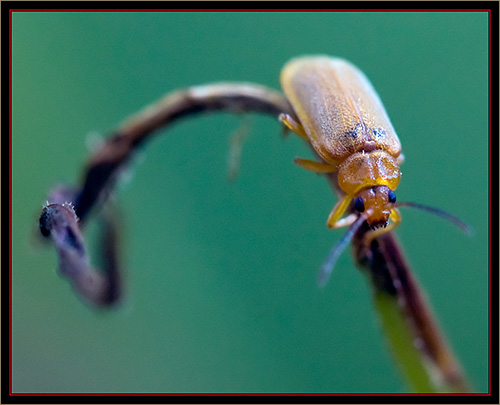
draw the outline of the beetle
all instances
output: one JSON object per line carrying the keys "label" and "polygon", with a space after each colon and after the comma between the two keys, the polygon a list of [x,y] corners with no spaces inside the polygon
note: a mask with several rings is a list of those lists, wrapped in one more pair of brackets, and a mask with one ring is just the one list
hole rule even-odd
{"label": "beetle", "polygon": [[280,74],[282,87],[300,122],[295,121],[291,116],[284,114],[280,116],[281,121],[290,129],[308,141],[325,163],[302,159],[295,159],[296,163],[306,169],[318,172],[338,172],[338,186],[345,194],[332,211],[326,223],[331,229],[352,224],[357,217],[353,215],[342,220],[341,218],[353,200],[355,209],[363,215],[372,228],[386,227],[390,216],[393,221],[389,230],[397,225],[402,217],[394,205],[396,198],[394,191],[399,183],[401,175],[399,165],[402,161],[401,144],[378,95],[365,75],[352,64],[342,59],[323,56],[296,58],[287,63]]}
{"label": "beetle", "polygon": [[[331,229],[349,225],[349,230],[332,249],[320,275],[320,283],[324,285],[341,252],[365,222],[372,228],[363,233],[362,243],[368,244],[377,237],[391,230],[401,222],[401,216],[397,208],[402,205],[416,207],[444,217],[468,232],[468,225],[443,211],[415,203],[397,202],[395,192],[401,177],[399,166],[403,159],[400,142],[383,106],[371,83],[359,69],[343,59],[324,56],[306,56],[293,59],[284,66],[281,76],[282,87],[286,96],[278,92],[256,84],[224,82],[191,87],[170,93],[125,121],[91,157],[85,171],[83,184],[79,191],[63,187],[54,189],[40,217],[40,230],[43,236],[53,238],[59,250],[61,268],[73,269],[64,271],[72,280],[76,288],[90,300],[100,305],[109,304],[109,297],[116,299],[116,280],[106,280],[112,292],[95,283],[90,287],[86,280],[100,278],[89,265],[83,247],[83,240],[75,245],[74,238],[57,238],[57,233],[75,235],[87,218],[93,206],[102,201],[102,197],[138,147],[157,131],[178,119],[202,112],[215,111],[244,112],[260,112],[276,117],[311,145],[323,161],[319,162],[303,159],[295,159],[296,163],[305,168],[320,173],[337,172],[337,186],[344,193],[328,217],[327,224]],[[241,132],[234,143],[232,169],[234,175],[243,136]],[[112,246],[107,253],[109,261],[114,267],[116,254]],[[58,221],[56,217],[61,212],[67,212],[64,221]],[[75,201],[74,208],[66,205],[65,201]],[[351,212],[347,217],[342,218],[347,210]],[[116,233],[112,224],[109,232]],[[110,245],[115,238],[109,237]],[[70,211],[79,217],[69,215]]]}
{"label": "beetle", "polygon": [[[281,71],[281,83],[283,90],[299,121],[288,114],[281,114],[279,118],[287,127],[309,143],[324,162],[296,158],[295,162],[303,168],[319,173],[337,172],[337,187],[344,192],[327,219],[327,226],[332,229],[350,225],[349,231],[334,248],[324,266],[320,278],[321,283],[325,282],[338,256],[360,226],[366,221],[372,230],[366,238],[366,243],[398,226],[401,221],[401,215],[397,207],[404,205],[422,209],[450,220],[465,231],[469,232],[468,226],[457,218],[441,210],[423,205],[409,202],[397,203],[395,191],[401,179],[400,165],[404,159],[401,150],[401,144],[380,98],[366,76],[355,66],[344,59],[319,55],[298,57],[290,60]],[[342,219],[342,217],[352,204],[354,212]]]}

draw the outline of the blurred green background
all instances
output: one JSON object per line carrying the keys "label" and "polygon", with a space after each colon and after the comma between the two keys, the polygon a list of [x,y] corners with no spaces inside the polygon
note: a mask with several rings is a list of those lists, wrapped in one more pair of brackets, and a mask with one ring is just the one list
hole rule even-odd
{"label": "blurred green background", "polygon": [[294,165],[292,158],[313,156],[298,136],[282,140],[280,124],[267,117],[253,116],[251,135],[244,146],[240,176],[234,184],[226,181],[230,133],[240,126],[240,118],[226,114],[205,116],[179,123],[150,142],[139,156],[132,177],[118,188],[118,200],[123,214],[127,297],[118,310],[94,311],[76,298],[67,282],[57,274],[56,252],[35,238],[39,212],[50,188],[58,182],[78,183],[91,144],[127,117],[171,90],[216,81],[250,81],[278,89],[280,68],[289,58],[304,54],[326,54],[344,57],[364,70],[381,96],[401,140],[406,158],[397,200],[419,202],[444,209],[468,221],[477,232],[469,239],[447,222],[420,211],[405,209],[397,234],[447,336],[476,391],[488,391],[488,17],[487,13],[407,12],[57,12],[13,12],[12,19],[12,392],[311,392],[362,393],[403,392],[407,390],[392,361],[373,310],[370,285],[345,251],[326,289],[316,287],[318,267],[345,230],[328,231],[324,223],[336,200],[325,180]]}

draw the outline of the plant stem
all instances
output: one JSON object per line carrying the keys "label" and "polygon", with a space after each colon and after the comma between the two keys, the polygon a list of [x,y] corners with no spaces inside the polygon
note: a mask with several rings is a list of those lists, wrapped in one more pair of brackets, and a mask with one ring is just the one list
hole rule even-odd
{"label": "plant stem", "polygon": [[[259,112],[277,118],[282,112],[296,118],[286,98],[279,92],[257,85],[245,83],[217,83],[209,85],[193,87],[171,93],[132,117],[110,135],[102,146],[90,158],[83,174],[82,186],[76,192],[69,188],[58,188],[51,193],[48,206],[44,208],[40,222],[41,233],[53,239],[59,258],[59,266],[62,274],[68,278],[77,292],[89,302],[100,307],[112,305],[118,301],[121,291],[120,282],[119,256],[117,252],[117,223],[109,206],[104,218],[105,231],[101,235],[103,248],[102,255],[105,265],[104,273],[100,273],[90,268],[81,229],[93,208],[99,203],[104,203],[114,185],[114,180],[136,150],[158,130],[167,128],[179,119],[210,111],[223,111],[236,113]],[[369,228],[363,225],[356,233],[352,241],[354,257],[358,265],[369,275],[374,293],[374,303],[395,358],[413,390],[417,392],[466,392],[468,388],[459,365],[443,337],[418,285],[392,232],[386,233],[367,244],[365,238]],[[332,187],[338,194],[336,173],[326,175]],[[65,206],[65,201],[74,201],[75,209],[79,222]]]}

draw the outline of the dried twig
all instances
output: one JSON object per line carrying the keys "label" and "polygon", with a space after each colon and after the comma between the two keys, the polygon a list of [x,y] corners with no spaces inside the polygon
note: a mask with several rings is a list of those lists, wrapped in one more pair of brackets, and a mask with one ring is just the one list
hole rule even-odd
{"label": "dried twig", "polygon": [[[86,300],[97,306],[109,306],[119,299],[121,290],[117,248],[117,230],[112,209],[105,210],[103,222],[105,230],[101,237],[103,249],[102,255],[105,265],[103,272],[97,272],[90,267],[81,228],[98,202],[103,203],[114,184],[114,180],[136,150],[159,129],[167,127],[178,119],[209,111],[256,112],[267,114],[277,118],[281,113],[296,116],[286,99],[281,93],[258,85],[241,83],[220,83],[211,85],[194,87],[171,93],[128,120],[106,140],[104,144],[91,156],[85,169],[81,188],[77,192],[67,187],[59,188],[52,192],[48,203],[43,209],[40,221],[40,229],[43,235],[51,238],[58,253],[60,272],[70,280],[77,292]],[[368,244],[364,242],[369,228],[362,226],[353,238],[354,255],[358,264],[370,275],[376,297],[389,297],[389,301],[405,324],[411,327],[411,339],[406,343],[405,351],[418,350],[420,366],[426,369],[428,379],[432,380],[432,374],[437,374],[442,383],[430,384],[432,390],[466,391],[467,387],[459,366],[445,342],[415,280],[393,233],[387,233]],[[332,187],[336,192],[336,173],[326,175]],[[390,338],[390,325],[384,325]],[[74,201],[74,209],[68,202]]]}
{"label": "dried twig", "polygon": [[118,175],[137,149],[157,131],[182,118],[209,111],[227,111],[235,113],[250,112],[262,112],[276,117],[283,112],[294,114],[287,101],[280,93],[261,86],[242,83],[220,83],[210,85],[193,87],[168,94],[164,98],[141,111],[127,121],[106,140],[103,144],[90,158],[84,173],[82,185],[79,192],[70,187],[59,186],[50,193],[48,204],[44,207],[40,220],[40,229],[43,235],[52,238],[59,257],[59,266],[61,274],[68,278],[77,292],[87,301],[98,306],[106,306],[116,303],[119,299],[121,292],[117,247],[117,233],[113,209],[108,208],[100,222],[103,229],[101,238],[102,258],[105,267],[101,273],[91,267],[81,230],[90,212],[98,202],[104,203]]}

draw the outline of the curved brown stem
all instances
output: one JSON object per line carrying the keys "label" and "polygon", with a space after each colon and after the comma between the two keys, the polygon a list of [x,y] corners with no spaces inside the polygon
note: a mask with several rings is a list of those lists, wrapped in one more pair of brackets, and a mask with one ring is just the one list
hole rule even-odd
{"label": "curved brown stem", "polygon": [[258,112],[267,114],[276,118],[282,113],[294,114],[287,100],[277,91],[258,85],[243,83],[218,83],[209,85],[198,86],[170,93],[160,100],[147,107],[126,121],[106,139],[102,146],[91,155],[84,171],[82,185],[78,192],[69,187],[57,187],[51,193],[48,203],[42,211],[40,219],[40,229],[43,235],[52,239],[59,257],[59,268],[62,275],[69,279],[77,293],[88,302],[98,306],[107,306],[117,303],[121,294],[121,271],[119,265],[117,225],[113,208],[105,206],[99,222],[102,229],[100,238],[101,258],[104,267],[102,273],[91,267],[81,230],[89,214],[97,203],[105,203],[114,183],[115,178],[140,146],[159,130],[164,128],[182,118],[206,112],[214,111],[239,113],[248,112]]}
{"label": "curved brown stem", "polygon": [[[104,231],[101,237],[102,257],[105,265],[102,273],[94,270],[90,265],[81,230],[82,225],[95,205],[105,200],[112,188],[117,175],[136,150],[159,129],[164,128],[182,118],[209,111],[225,111],[237,113],[258,112],[277,117],[283,113],[295,118],[293,110],[282,93],[258,85],[243,83],[218,83],[210,85],[193,87],[172,93],[138,113],[118,128],[90,158],[84,171],[82,185],[77,193],[68,188],[58,188],[52,193],[48,205],[43,209],[40,221],[40,228],[43,235],[52,238],[59,257],[59,266],[62,274],[69,279],[77,292],[86,300],[98,306],[106,306],[117,302],[121,293],[119,259],[117,248],[117,226],[111,209],[104,214]],[[457,363],[445,342],[416,282],[393,233],[386,233],[369,244],[364,242],[368,228],[361,226],[353,237],[354,255],[358,265],[370,274],[375,291],[395,297],[401,304],[400,309],[412,330],[415,338],[422,342],[422,353],[435,367],[448,384],[452,385],[455,391],[467,390],[464,378]],[[330,173],[327,177],[333,189],[340,193],[336,188],[336,173]],[[74,202],[74,209],[66,202]]]}

